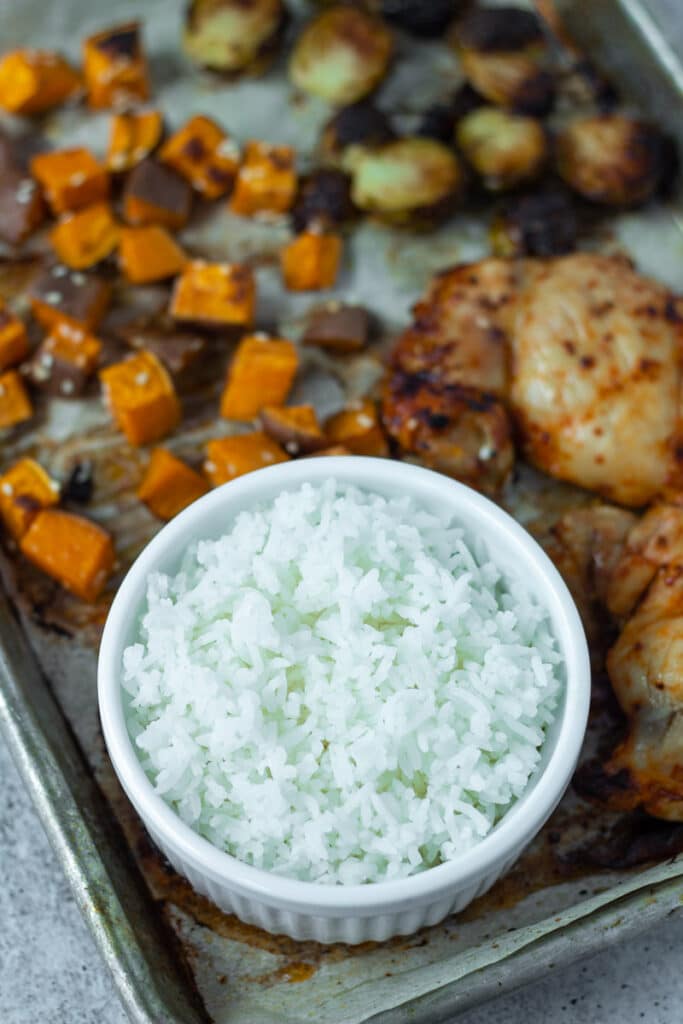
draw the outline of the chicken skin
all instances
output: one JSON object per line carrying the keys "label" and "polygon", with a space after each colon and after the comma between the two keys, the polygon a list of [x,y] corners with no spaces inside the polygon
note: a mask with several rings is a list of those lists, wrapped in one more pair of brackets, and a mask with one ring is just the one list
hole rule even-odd
{"label": "chicken skin", "polygon": [[[512,467],[510,441],[515,434],[526,459],[550,475],[594,491],[624,506],[643,506],[680,479],[683,449],[679,414],[683,325],[675,297],[660,285],[638,274],[624,258],[577,252],[550,261],[489,259],[440,274],[415,310],[415,320],[395,345],[384,393],[384,424],[402,453],[419,457],[428,449],[428,463],[489,492],[501,484]],[[455,386],[471,388],[486,398],[486,414],[496,402],[496,443],[475,448],[481,437],[471,428],[464,443],[459,434],[459,416],[432,424],[423,409]],[[406,427],[412,420],[422,425],[417,432]],[[452,453],[463,447],[462,465]],[[451,452],[441,465],[441,449]]]}

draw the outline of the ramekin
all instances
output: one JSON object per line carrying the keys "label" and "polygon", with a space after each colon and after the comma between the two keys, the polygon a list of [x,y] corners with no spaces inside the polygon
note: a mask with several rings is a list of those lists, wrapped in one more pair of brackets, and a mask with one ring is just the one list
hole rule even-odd
{"label": "ramekin", "polygon": [[[507,871],[545,823],[563,795],[575,767],[585,731],[590,695],[590,666],[585,636],[574,602],[555,567],[531,536],[503,510],[475,491],[440,474],[398,461],[357,457],[328,457],[289,462],[248,474],[205,495],[165,526],[140,554],[123,581],[109,613],[100,648],[98,670],[99,707],[106,745],[118,778],[156,844],[175,868],[199,891],[225,911],[273,933],[322,942],[357,943],[411,933],[459,911],[493,885],[500,875]],[[504,569],[522,575],[532,593],[547,608],[565,663],[564,697],[543,747],[541,764],[523,794],[492,831],[473,848],[449,862],[404,879],[364,885],[335,886],[293,880],[247,865],[218,849],[187,826],[156,792],[139,762],[125,724],[120,681],[123,649],[132,642],[145,596],[147,579],[152,571],[174,572],[184,550],[195,539],[220,536],[238,512],[307,482],[319,482],[332,477],[342,484],[351,484],[389,496],[410,494],[425,507],[448,506],[466,526],[484,536],[494,560]]]}

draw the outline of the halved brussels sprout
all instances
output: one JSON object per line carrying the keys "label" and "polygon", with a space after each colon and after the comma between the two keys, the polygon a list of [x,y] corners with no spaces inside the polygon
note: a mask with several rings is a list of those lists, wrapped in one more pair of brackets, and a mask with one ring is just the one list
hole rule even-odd
{"label": "halved brussels sprout", "polygon": [[574,121],[559,135],[556,145],[557,168],[561,176],[570,187],[587,199],[611,206],[633,206],[644,202],[656,191],[670,160],[670,148],[661,130],[652,124],[617,113],[592,116]]}
{"label": "halved brussels sprout", "polygon": [[360,9],[339,5],[323,12],[306,27],[296,43],[290,62],[290,76],[296,86],[331,103],[342,105],[351,104],[372,92],[387,73],[393,47],[392,35],[380,20]]}
{"label": "halved brussels sprout", "polygon": [[360,209],[393,223],[418,223],[430,222],[448,210],[458,198],[463,186],[463,172],[458,159],[449,148],[434,140],[416,137],[410,137],[390,142],[379,148],[359,148],[353,167],[352,200]]}
{"label": "halved brussels sprout", "polygon": [[457,23],[453,38],[465,76],[475,89],[489,101],[527,113],[544,114],[551,108],[554,98],[555,85],[553,77],[544,66],[549,51],[539,20],[532,12],[513,7],[496,8],[475,8]]}
{"label": "halved brussels sprout", "polygon": [[492,191],[502,191],[534,178],[539,174],[548,157],[548,145],[545,131],[540,122],[534,118],[491,107],[480,107],[461,120],[456,130],[456,144],[468,163],[481,178],[485,187]]}
{"label": "halved brussels sprout", "polygon": [[531,193],[508,199],[495,215],[490,228],[490,237],[493,254],[503,258],[530,256],[545,258],[572,251],[576,246],[577,219],[574,201],[560,186],[553,186]]}
{"label": "halved brussels sprout", "polygon": [[319,149],[321,159],[325,164],[346,169],[352,165],[354,148],[358,146],[372,146],[381,145],[395,138],[396,134],[387,115],[376,107],[372,100],[366,99],[344,107],[335,113],[325,126],[321,136]]}
{"label": "halved brussels sprout", "polygon": [[186,53],[197,63],[209,69],[229,74],[242,72],[259,73],[265,70],[275,54],[288,18],[287,10],[281,0],[215,0],[191,0],[186,16],[183,43]]}
{"label": "halved brussels sprout", "polygon": [[350,188],[351,182],[349,176],[340,170],[332,168],[322,168],[312,172],[301,181],[298,195],[291,212],[292,225],[298,234],[314,225],[323,226],[327,229],[338,227],[352,219],[357,213],[350,197]]}
{"label": "halved brussels sprout", "polygon": [[468,83],[464,83],[449,100],[434,104],[423,112],[416,134],[449,143],[452,141],[455,129],[460,120],[472,111],[487,103]]}
{"label": "halved brussels sprout", "polygon": [[400,28],[415,35],[426,38],[435,38],[440,36],[453,20],[462,4],[462,0],[371,0],[369,6],[388,21]]}

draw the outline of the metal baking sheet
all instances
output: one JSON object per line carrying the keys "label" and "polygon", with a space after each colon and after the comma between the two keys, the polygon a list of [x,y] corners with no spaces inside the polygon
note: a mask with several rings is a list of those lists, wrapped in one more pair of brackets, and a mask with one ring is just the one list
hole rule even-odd
{"label": "metal baking sheet", "polygon": [[[461,915],[416,936],[358,948],[326,947],[269,936],[219,912],[173,873],[155,851],[117,786],[102,744],[95,699],[96,640],[104,608],[85,610],[9,559],[1,564],[8,599],[0,602],[0,722],[131,1017],[141,1024],[214,1022],[223,1024],[433,1022],[650,924],[682,904],[683,859],[671,859],[643,870],[561,870],[553,854],[554,834],[583,836],[594,816],[571,792],[548,827],[508,877]],[[239,138],[258,137],[293,143],[306,159],[327,112],[321,104],[292,98],[281,63],[263,79],[221,84],[187,67],[177,51],[182,5],[166,0],[116,4],[115,20],[143,17],[158,102],[174,127],[195,111],[213,114]],[[406,321],[409,308],[434,270],[487,252],[482,217],[464,212],[433,235],[415,236],[366,224],[354,233],[339,293],[374,308],[389,332]],[[630,0],[560,3],[577,39],[683,141],[683,70],[644,5]],[[99,464],[110,469],[93,513],[115,530],[126,560],[157,527],[130,493],[141,463],[110,429],[96,400],[80,408],[57,402],[44,412],[39,435],[21,435],[15,450],[29,451],[39,444],[41,458],[58,472],[74,454],[89,451]],[[309,300],[282,294],[271,262],[283,230],[214,213],[209,220],[185,232],[184,243],[201,254],[250,259],[258,267],[262,323],[295,333]],[[0,38],[4,44],[56,45],[77,57],[78,39],[113,20],[104,2],[27,0],[22,6],[0,0]],[[618,217],[605,244],[626,246],[642,269],[677,287],[683,278],[683,239],[674,205]],[[447,49],[403,40],[399,66],[382,93],[382,103],[406,117],[458,83],[457,67]],[[350,362],[342,382],[325,360],[309,360],[305,385],[323,411],[331,411],[347,394],[365,391],[378,367],[370,357]],[[97,149],[104,144],[107,118],[69,109],[47,118],[41,127],[48,138],[60,143],[80,139]],[[179,452],[191,452],[219,426],[203,419],[201,400],[188,409],[187,429],[173,442]],[[545,498],[531,478],[519,494],[518,511],[536,510]]]}

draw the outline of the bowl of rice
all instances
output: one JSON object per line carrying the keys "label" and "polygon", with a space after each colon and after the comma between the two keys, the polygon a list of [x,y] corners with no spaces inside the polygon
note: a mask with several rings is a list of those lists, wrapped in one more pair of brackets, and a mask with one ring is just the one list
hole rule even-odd
{"label": "bowl of rice", "polygon": [[105,740],[118,778],[156,844],[194,888],[246,922],[299,939],[353,943],[411,933],[460,910],[507,871],[551,814],[572,777],[586,726],[590,686],[589,654],[577,610],[556,568],[526,531],[490,500],[445,476],[405,463],[357,457],[301,460],[260,470],[212,491],[166,525],[140,554],[116,595],[104,629],[98,668],[99,705]]}

